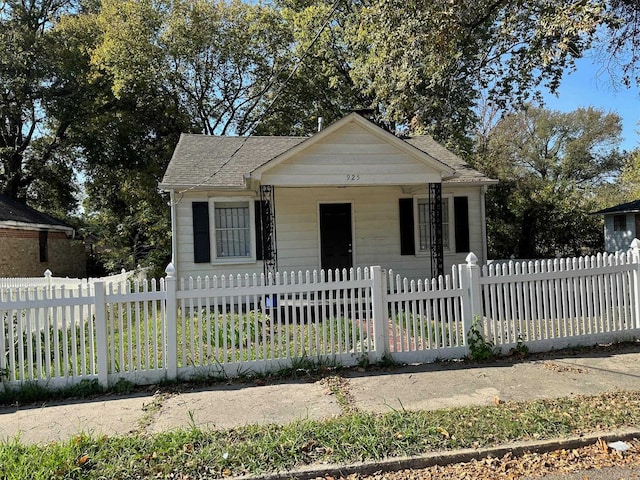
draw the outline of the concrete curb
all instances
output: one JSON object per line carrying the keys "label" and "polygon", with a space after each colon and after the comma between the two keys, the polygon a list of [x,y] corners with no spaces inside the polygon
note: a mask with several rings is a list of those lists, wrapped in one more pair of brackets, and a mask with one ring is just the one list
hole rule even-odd
{"label": "concrete curb", "polygon": [[379,472],[389,472],[407,469],[420,469],[438,465],[442,466],[457,463],[463,463],[490,457],[499,458],[510,452],[516,456],[520,456],[526,453],[544,453],[556,450],[573,449],[590,445],[601,439],[606,442],[619,441],[626,441],[640,437],[640,429],[628,428],[613,431],[556,439],[537,441],[516,442],[512,444],[478,449],[465,449],[449,451],[432,452],[417,456],[392,458],[379,461],[367,462],[360,462],[347,465],[337,465],[333,464],[321,465],[315,464],[290,471],[258,476],[249,476],[235,477],[236,480],[308,480],[328,476],[336,478],[356,473],[364,475],[370,475]]}

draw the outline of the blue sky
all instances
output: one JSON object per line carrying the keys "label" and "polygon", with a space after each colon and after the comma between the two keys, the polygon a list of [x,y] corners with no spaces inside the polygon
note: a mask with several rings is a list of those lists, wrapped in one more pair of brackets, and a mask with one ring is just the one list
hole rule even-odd
{"label": "blue sky", "polygon": [[595,64],[591,58],[587,57],[578,60],[576,72],[565,74],[557,95],[544,94],[546,108],[566,112],[574,110],[578,108],[591,106],[599,108],[607,112],[612,111],[617,113],[623,118],[623,139],[622,148],[629,150],[640,147],[640,136],[637,131],[640,130],[640,89],[635,86],[629,89],[622,87],[615,89],[612,85],[608,73],[601,71],[601,66]]}

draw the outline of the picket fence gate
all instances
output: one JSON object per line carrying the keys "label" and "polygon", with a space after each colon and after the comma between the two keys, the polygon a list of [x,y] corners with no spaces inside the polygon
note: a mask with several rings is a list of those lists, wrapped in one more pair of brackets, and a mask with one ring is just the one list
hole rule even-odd
{"label": "picket fence gate", "polygon": [[29,286],[21,288],[0,288],[0,389],[33,381],[53,388],[89,379],[108,387],[122,378],[140,385],[165,380],[228,376],[296,367],[304,359],[350,365],[380,361],[384,356],[407,363],[466,357],[469,353],[467,334],[474,327],[502,353],[525,346],[532,352],[632,339],[640,332],[640,242],[635,239],[629,252],[572,258],[478,266],[476,256],[470,252],[465,263],[453,267],[450,274],[436,279],[410,280],[375,266],[344,271],[280,272],[273,275],[246,275],[177,279],[172,264],[167,267],[165,278],[131,282],[94,282],[89,286]]}

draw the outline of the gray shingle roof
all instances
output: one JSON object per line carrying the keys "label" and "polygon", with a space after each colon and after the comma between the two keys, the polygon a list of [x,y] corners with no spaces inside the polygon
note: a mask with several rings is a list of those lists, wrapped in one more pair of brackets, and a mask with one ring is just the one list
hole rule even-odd
{"label": "gray shingle roof", "polygon": [[58,227],[65,227],[72,230],[71,226],[44,213],[38,211],[25,204],[12,199],[4,195],[0,195],[0,222],[15,222],[31,224],[50,225]]}
{"label": "gray shingle roof", "polygon": [[593,213],[594,214],[627,213],[633,213],[640,212],[640,200],[637,200],[629,202],[610,207]]}
{"label": "gray shingle roof", "polygon": [[[211,136],[195,134],[182,134],[160,185],[164,188],[186,188],[193,187],[202,188],[241,187],[245,185],[244,176],[311,137],[287,137],[283,136],[261,137],[241,137]],[[460,158],[436,142],[430,136],[419,136],[406,139],[405,141],[455,170],[458,176],[444,183],[461,183],[465,182],[482,183],[496,183],[471,167]]]}
{"label": "gray shingle roof", "polygon": [[237,137],[211,136],[192,134],[182,134],[160,185],[173,186],[232,187],[244,187],[244,175],[267,162],[305,140],[308,137],[261,137],[257,136],[249,137]]}
{"label": "gray shingle roof", "polygon": [[423,135],[405,139],[406,142],[444,163],[456,171],[457,177],[447,180],[443,183],[464,183],[469,182],[494,184],[498,181],[491,179],[465,162],[461,158],[450,151],[437,142],[431,136]]}

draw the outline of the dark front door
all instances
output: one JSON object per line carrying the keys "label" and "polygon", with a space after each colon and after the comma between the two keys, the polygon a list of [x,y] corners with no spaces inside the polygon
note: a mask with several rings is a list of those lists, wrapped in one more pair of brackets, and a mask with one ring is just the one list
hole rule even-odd
{"label": "dark front door", "polygon": [[352,233],[351,204],[347,203],[342,203],[338,204],[320,204],[320,229],[321,251],[321,269],[341,269],[345,268],[349,269],[353,266],[352,247]]}

